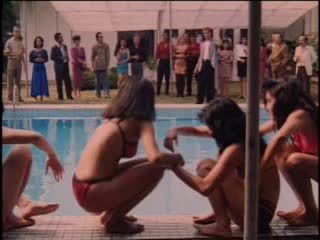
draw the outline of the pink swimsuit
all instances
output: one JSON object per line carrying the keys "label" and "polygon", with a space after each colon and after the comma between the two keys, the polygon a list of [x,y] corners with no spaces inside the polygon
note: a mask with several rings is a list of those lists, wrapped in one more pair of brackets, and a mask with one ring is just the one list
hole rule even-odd
{"label": "pink swimsuit", "polygon": [[305,153],[314,155],[318,155],[318,139],[316,136],[312,138],[307,138],[306,136],[299,132],[297,132],[293,135],[294,143],[299,149],[302,153]]}

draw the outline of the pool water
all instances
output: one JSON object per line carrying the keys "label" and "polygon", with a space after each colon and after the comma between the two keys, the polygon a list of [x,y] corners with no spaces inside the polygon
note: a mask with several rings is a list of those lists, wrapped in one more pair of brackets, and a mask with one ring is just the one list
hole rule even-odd
{"label": "pool water", "polygon": [[[32,130],[39,132],[48,140],[55,150],[65,169],[65,175],[61,182],[56,183],[51,173],[47,176],[44,175],[45,167],[46,154],[32,146],[33,158],[32,172],[25,193],[34,200],[39,201],[52,202],[56,202],[60,203],[60,209],[53,214],[62,216],[66,215],[73,216],[85,215],[85,211],[79,207],[74,197],[71,182],[74,171],[83,149],[94,130],[101,123],[100,110],[17,110],[14,112],[11,110],[6,110],[2,119],[3,126]],[[166,171],[165,176],[155,190],[132,211],[133,214],[146,215],[161,215],[180,214],[178,215],[200,214],[212,211],[207,199],[188,187],[183,183],[170,171]],[[198,161],[208,157],[215,158],[218,151],[214,140],[179,136],[179,145],[176,149],[183,154],[186,162],[185,168],[194,173]],[[159,146],[161,150],[165,150],[162,145],[167,130],[175,126],[190,125],[199,126],[200,122],[197,119],[197,114],[199,110],[191,109],[181,110],[176,109],[172,110],[164,110],[162,109],[157,111],[157,120],[155,124],[156,135]],[[296,201],[292,192],[282,177],[280,199],[278,205],[278,209],[285,210],[290,210],[296,206]],[[265,111],[261,109],[260,116],[260,123],[266,122],[268,117]],[[10,150],[12,146],[6,145],[2,149],[3,161]],[[313,190],[318,203],[318,189],[317,184],[313,182]],[[136,157],[143,157],[144,153],[140,143]],[[269,141],[272,135],[266,135],[266,141]]]}

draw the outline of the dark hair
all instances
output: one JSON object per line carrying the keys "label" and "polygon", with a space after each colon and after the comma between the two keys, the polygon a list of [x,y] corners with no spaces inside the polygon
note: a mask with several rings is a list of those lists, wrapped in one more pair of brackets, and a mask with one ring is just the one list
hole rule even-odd
{"label": "dark hair", "polygon": [[229,41],[230,40],[224,39],[222,42],[221,46],[220,47],[221,50],[225,49],[223,48],[223,44],[226,43],[228,44],[228,46],[227,50],[231,50],[232,48],[231,49],[231,45]]}
{"label": "dark hair", "polygon": [[309,113],[312,120],[318,125],[318,109],[316,105],[312,99],[309,95],[305,93],[299,85],[297,80],[292,78],[285,81],[278,82],[275,80],[269,79],[264,82],[262,90],[264,99],[264,103],[266,107],[266,93],[268,92],[275,98],[275,102],[272,110],[274,117],[277,129],[281,128],[290,114],[298,109],[302,109]]}
{"label": "dark hair", "polygon": [[54,37],[55,41],[58,41],[59,38],[62,34],[59,32],[58,32],[54,34]]}
{"label": "dark hair", "polygon": [[101,32],[97,32],[95,35],[96,39],[97,40],[100,34],[103,34]]}
{"label": "dark hair", "polygon": [[81,39],[80,35],[74,35],[72,38],[72,40],[73,42],[78,41],[82,40]]}
{"label": "dark hair", "polygon": [[[216,97],[214,100],[210,101],[208,105],[204,107],[198,115],[200,121],[206,124],[210,128],[213,133],[212,137],[215,139],[219,148],[219,152],[222,153],[224,150],[226,148],[232,144],[238,144],[245,145],[246,131],[246,115],[234,101],[229,98],[223,97]],[[265,147],[265,143],[261,137],[260,139],[260,153],[263,154]]]}
{"label": "dark hair", "polygon": [[114,56],[116,57],[119,50],[121,46],[120,43],[122,40],[125,41],[127,47],[128,44],[126,39],[122,38],[120,38],[115,48],[114,52]]}
{"label": "dark hair", "polygon": [[119,118],[123,120],[126,119],[132,119],[144,121],[155,121],[155,101],[154,90],[153,86],[151,82],[147,80],[137,80],[128,76],[121,85],[119,91],[117,95],[107,108],[103,111],[102,116],[104,118]]}
{"label": "dark hair", "polygon": [[41,49],[42,48],[44,44],[44,40],[41,36],[37,36],[34,40],[34,44],[33,44],[35,49],[36,47],[37,49],[37,43],[36,43],[38,39],[40,39],[42,43],[41,45]]}

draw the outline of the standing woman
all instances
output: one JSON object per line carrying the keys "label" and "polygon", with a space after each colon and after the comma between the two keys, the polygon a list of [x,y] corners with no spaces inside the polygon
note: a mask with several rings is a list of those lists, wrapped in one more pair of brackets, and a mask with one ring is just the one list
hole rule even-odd
{"label": "standing woman", "polygon": [[229,41],[226,38],[222,43],[221,47],[218,51],[218,64],[219,62],[218,69],[219,85],[221,92],[220,91],[221,96],[223,96],[227,97],[229,94],[229,83],[231,79],[232,72],[233,54]]}
{"label": "standing woman", "polygon": [[185,36],[183,36],[183,35],[179,37],[177,45],[175,47],[173,56],[175,60],[174,65],[174,69],[176,77],[176,81],[177,97],[184,97],[185,79],[187,71],[187,64],[186,57],[187,59],[189,45],[187,44]]}
{"label": "standing woman", "polygon": [[49,97],[49,94],[48,83],[45,64],[48,60],[48,56],[47,52],[44,48],[43,50],[44,41],[42,37],[39,36],[35,38],[34,43],[34,49],[30,52],[29,57],[29,62],[34,63],[33,68],[32,78],[31,89],[31,96],[35,98],[35,100],[37,100],[37,96],[40,96],[41,102],[43,101],[43,96]]}
{"label": "standing woman", "polygon": [[72,39],[75,46],[72,49],[71,47],[72,65],[73,75],[74,93],[76,98],[80,98],[80,92],[84,82],[83,77],[83,71],[87,69],[86,58],[85,51],[83,47],[80,47],[80,40],[81,40],[79,35],[75,35]]}
{"label": "standing woman", "polygon": [[245,99],[246,97],[246,85],[247,79],[246,81],[247,73],[247,58],[248,52],[247,43],[247,39],[246,37],[242,37],[241,39],[241,43],[236,46],[236,57],[237,63],[238,75],[240,82],[240,90],[241,92],[240,97],[241,99]]}
{"label": "standing woman", "polygon": [[190,38],[189,48],[188,52],[187,67],[187,92],[188,96],[192,96],[192,80],[195,67],[198,61],[198,59],[200,55],[200,44],[196,42],[196,39],[194,35],[191,35]]}
{"label": "standing woman", "polygon": [[115,50],[114,55],[117,59],[117,66],[118,80],[117,85],[120,86],[126,75],[127,77],[128,75],[128,62],[130,59],[130,52],[126,45],[127,45],[125,39],[120,39],[117,45]]}

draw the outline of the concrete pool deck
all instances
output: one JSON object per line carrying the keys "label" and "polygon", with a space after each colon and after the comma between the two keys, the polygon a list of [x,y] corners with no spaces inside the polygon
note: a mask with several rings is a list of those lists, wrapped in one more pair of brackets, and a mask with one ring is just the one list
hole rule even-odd
{"label": "concrete pool deck", "polygon": [[[101,109],[105,108],[108,104],[25,104],[21,103],[21,104],[15,106],[16,110],[21,109],[73,109],[71,110],[80,109]],[[200,109],[206,104],[156,104],[156,109]],[[14,107],[12,104],[7,104],[3,107],[6,109],[13,109]],[[245,108],[248,104],[238,104],[241,108]],[[264,108],[264,104],[260,104],[260,108]]]}
{"label": "concrete pool deck", "polygon": [[[139,234],[131,235],[105,234],[103,226],[98,223],[98,218],[94,216],[83,216],[79,217],[63,216],[43,216],[35,218],[36,224],[30,227],[13,231],[6,233],[2,233],[2,238],[6,240],[62,240],[97,240],[108,239],[112,240],[129,239],[218,239],[216,238],[210,238],[199,235],[192,225],[191,216],[177,216],[170,215],[166,216],[137,216],[139,222],[145,225],[145,231]],[[271,225],[272,231],[271,235],[261,235],[258,239],[296,239],[300,240],[313,239],[318,239],[319,235],[319,231],[318,226],[298,227],[300,228],[288,227],[285,222],[278,220],[274,220]],[[242,239],[243,235],[237,227],[232,225],[233,236],[229,239]]]}

